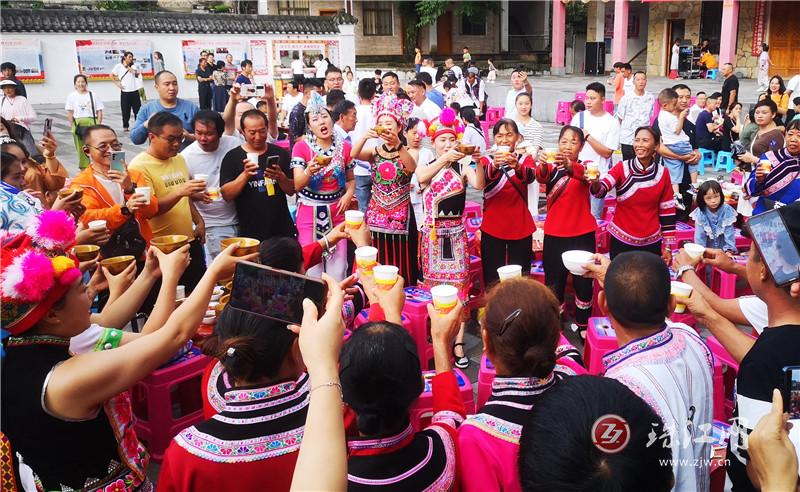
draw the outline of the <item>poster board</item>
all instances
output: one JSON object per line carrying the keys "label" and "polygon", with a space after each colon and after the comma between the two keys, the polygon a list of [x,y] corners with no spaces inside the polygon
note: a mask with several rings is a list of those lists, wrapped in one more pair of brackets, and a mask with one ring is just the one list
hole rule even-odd
{"label": "poster board", "polygon": [[231,54],[233,58],[233,64],[239,67],[242,60],[247,59],[248,47],[248,41],[244,39],[210,39],[196,40],[182,40],[182,49],[184,69],[184,77],[187,79],[195,79],[195,71],[198,65],[201,51],[213,52],[215,56],[215,61],[225,61],[226,55]]}
{"label": "poster board", "polygon": [[152,44],[150,40],[142,39],[90,39],[86,40],[75,40],[78,68],[79,73],[85,74],[90,81],[112,80],[111,71],[121,60],[122,54],[126,51],[132,52],[134,56],[134,63],[144,78],[150,79],[154,77],[152,58]]}
{"label": "poster board", "polygon": [[258,80],[269,78],[272,74],[272,68],[270,65],[269,44],[267,40],[250,40],[249,45],[249,51],[250,55],[249,59],[253,61],[253,73]]}
{"label": "poster board", "polygon": [[44,83],[45,77],[40,40],[34,41],[3,38],[0,42],[0,60],[15,63],[17,71],[16,77],[26,83]]}
{"label": "poster board", "polygon": [[313,61],[317,59],[317,55],[321,54],[325,57],[328,56],[326,40],[275,40],[272,42],[273,48],[273,60],[275,65],[279,65],[283,68],[290,68],[294,53],[299,53],[300,57],[304,62],[307,68],[313,67]]}

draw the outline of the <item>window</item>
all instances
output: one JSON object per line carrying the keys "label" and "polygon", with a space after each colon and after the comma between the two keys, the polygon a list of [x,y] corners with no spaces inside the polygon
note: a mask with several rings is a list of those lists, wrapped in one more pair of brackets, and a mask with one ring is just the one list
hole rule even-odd
{"label": "window", "polygon": [[339,12],[335,9],[320,9],[319,12],[319,16],[324,17],[330,17],[334,16]]}
{"label": "window", "polygon": [[461,35],[467,35],[486,36],[486,24],[484,19],[475,19],[465,16],[461,16]]}
{"label": "window", "polygon": [[278,0],[278,15],[306,16],[310,15],[309,4],[309,0]]}
{"label": "window", "polygon": [[389,36],[393,35],[393,17],[392,2],[386,1],[379,1],[375,2],[365,2],[363,5],[363,32],[364,36]]}

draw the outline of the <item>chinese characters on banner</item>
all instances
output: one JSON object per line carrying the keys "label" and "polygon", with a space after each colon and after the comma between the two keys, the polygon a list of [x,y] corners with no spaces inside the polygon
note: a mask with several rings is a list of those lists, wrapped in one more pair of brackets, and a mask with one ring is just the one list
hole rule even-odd
{"label": "chinese characters on banner", "polygon": [[184,74],[185,78],[190,79],[195,78],[195,72],[199,63],[200,53],[204,50],[214,54],[215,61],[225,61],[227,54],[231,54],[233,58],[233,64],[239,68],[241,61],[247,58],[248,42],[244,39],[227,40],[221,39],[205,39],[201,40],[182,40],[182,48],[184,67]]}
{"label": "chinese characters on banner", "polygon": [[766,2],[763,0],[758,0],[755,4],[755,9],[753,25],[753,38],[751,52],[752,56],[758,56],[761,52],[762,42],[764,44],[766,11]]}
{"label": "chinese characters on banner", "polygon": [[150,78],[154,77],[152,59],[152,45],[150,40],[136,39],[92,39],[75,41],[79,73],[86,75],[89,80],[111,80],[111,73],[113,69],[120,61],[124,52],[129,50],[134,56],[134,64],[144,78]]}
{"label": "chinese characters on banner", "polygon": [[4,38],[0,44],[0,60],[15,63],[17,71],[16,77],[25,82],[43,82],[45,78],[42,58],[41,45],[39,41],[32,42],[28,41],[9,39]]}

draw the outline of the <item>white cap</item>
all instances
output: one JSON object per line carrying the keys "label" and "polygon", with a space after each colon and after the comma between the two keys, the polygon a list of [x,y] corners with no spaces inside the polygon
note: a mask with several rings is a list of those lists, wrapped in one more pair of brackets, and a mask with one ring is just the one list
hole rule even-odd
{"label": "white cap", "polygon": [[5,80],[0,81],[0,87],[9,86],[15,86],[18,84],[12,80],[7,79],[3,79]]}

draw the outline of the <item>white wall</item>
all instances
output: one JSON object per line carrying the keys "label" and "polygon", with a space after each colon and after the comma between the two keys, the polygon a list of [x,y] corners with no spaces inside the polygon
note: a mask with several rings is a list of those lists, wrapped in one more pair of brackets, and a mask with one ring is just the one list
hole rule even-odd
{"label": "white wall", "polygon": [[[197,82],[183,77],[183,65],[182,40],[220,39],[218,35],[141,33],[4,33],[4,39],[17,39],[31,41],[40,40],[45,76],[45,83],[26,83],[28,98],[33,104],[63,104],[68,94],[73,91],[73,78],[78,72],[77,58],[75,44],[75,39],[148,39],[152,41],[153,50],[163,53],[166,69],[175,72],[179,81],[179,97],[187,99],[197,99]],[[226,39],[309,40],[326,40],[339,39],[338,35],[323,36],[319,35],[260,35],[254,36],[225,34]],[[94,94],[104,101],[119,101],[119,91],[111,81],[91,81],[89,85]],[[156,98],[153,80],[145,80],[144,84],[148,99]],[[270,42],[270,63],[276,63]]]}

